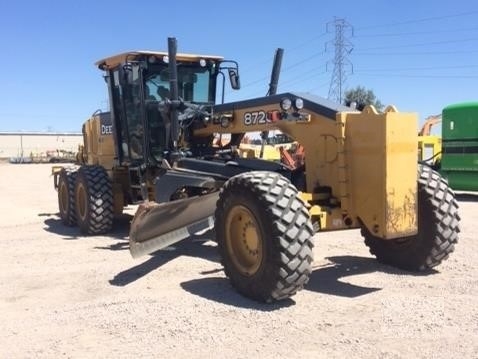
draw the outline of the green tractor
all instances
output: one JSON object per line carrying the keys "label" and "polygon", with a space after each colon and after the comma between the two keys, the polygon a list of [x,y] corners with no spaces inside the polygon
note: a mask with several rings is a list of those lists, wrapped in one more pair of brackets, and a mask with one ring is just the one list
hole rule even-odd
{"label": "green tractor", "polygon": [[450,105],[444,108],[441,115],[442,129],[442,134],[441,139],[437,136],[433,136],[426,134],[419,136],[419,149],[422,148],[422,160],[427,162],[433,169],[439,171],[443,177],[447,179],[450,186],[453,190],[470,191],[478,191],[478,102],[464,102]]}

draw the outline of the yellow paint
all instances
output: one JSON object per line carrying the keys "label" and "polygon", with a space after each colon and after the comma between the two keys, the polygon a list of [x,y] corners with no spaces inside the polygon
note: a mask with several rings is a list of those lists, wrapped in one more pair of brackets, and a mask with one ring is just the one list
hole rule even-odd
{"label": "yellow paint", "polygon": [[102,165],[107,171],[111,171],[114,165],[114,161],[115,155],[113,134],[111,133],[102,134],[101,128],[100,117],[98,116],[93,116],[84,123],[83,128],[83,133],[86,140],[83,151],[84,151],[84,159],[87,164],[94,165]]}
{"label": "yellow paint", "polygon": [[[218,117],[226,115],[232,120],[226,129],[217,124],[211,124],[196,131],[195,135],[202,136],[212,133],[237,133],[278,129],[305,147],[306,182],[308,195],[301,195],[309,204],[310,213],[320,219],[321,229],[328,230],[355,228],[364,225],[377,237],[388,239],[416,234],[417,226],[416,194],[417,182],[417,115],[412,113],[400,113],[392,106],[388,107],[384,113],[379,113],[372,107],[366,107],[364,111],[338,112],[335,119],[327,118],[306,108],[302,109],[307,121],[282,120],[274,123],[257,124],[246,126],[244,120],[246,112],[260,111],[280,111],[279,104],[261,106],[261,108],[237,108],[228,114],[215,113]],[[317,189],[329,187],[329,192],[319,193]],[[324,197],[330,196],[329,205],[325,205]]]}
{"label": "yellow paint", "polygon": [[442,141],[441,137],[434,135],[428,135],[424,136],[418,136],[418,161],[426,161],[429,165],[433,164],[441,159],[441,145]]}
{"label": "yellow paint", "polygon": [[350,199],[348,210],[352,216],[360,219],[374,235],[388,239],[411,235],[417,232],[417,199],[416,195],[417,185],[417,148],[416,141],[417,115],[408,113],[398,113],[395,108],[389,106],[383,114],[378,114],[373,107],[368,107],[360,114],[350,114],[346,116],[345,137],[345,149],[346,157]]}

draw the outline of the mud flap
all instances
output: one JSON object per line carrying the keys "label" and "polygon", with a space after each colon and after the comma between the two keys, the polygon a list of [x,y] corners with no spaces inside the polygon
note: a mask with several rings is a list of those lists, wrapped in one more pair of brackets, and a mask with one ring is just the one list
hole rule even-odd
{"label": "mud flap", "polygon": [[130,250],[131,255],[135,258],[157,251],[188,237],[193,234],[200,231],[209,229],[214,226],[214,213],[218,196],[218,191],[207,195],[199,196],[159,204],[155,202],[148,202],[140,205],[132,221],[129,238]]}

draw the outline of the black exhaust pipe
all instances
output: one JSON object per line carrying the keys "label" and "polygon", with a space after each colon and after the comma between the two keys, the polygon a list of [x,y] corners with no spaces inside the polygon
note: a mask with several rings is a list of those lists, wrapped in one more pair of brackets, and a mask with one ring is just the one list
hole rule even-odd
{"label": "black exhaust pipe", "polygon": [[269,86],[269,90],[267,94],[269,96],[275,95],[277,93],[277,89],[279,78],[284,49],[280,48],[279,47],[276,51],[274,58],[273,67],[271,75],[271,78]]}
{"label": "black exhaust pipe", "polygon": [[173,145],[173,152],[177,151],[178,142],[179,138],[179,132],[178,109],[180,105],[178,90],[177,67],[176,55],[177,53],[177,40],[173,37],[168,37],[168,48],[169,70],[169,77],[171,101],[170,112],[171,130],[171,134]]}
{"label": "black exhaust pipe", "polygon": [[[273,62],[273,66],[271,74],[271,79],[269,85],[269,89],[266,96],[271,96],[276,94],[277,90],[282,61],[284,50],[285,49],[279,48],[276,51]],[[264,151],[268,135],[269,135],[268,131],[263,131],[261,134],[261,146],[260,151],[259,158],[263,158],[264,154]]]}

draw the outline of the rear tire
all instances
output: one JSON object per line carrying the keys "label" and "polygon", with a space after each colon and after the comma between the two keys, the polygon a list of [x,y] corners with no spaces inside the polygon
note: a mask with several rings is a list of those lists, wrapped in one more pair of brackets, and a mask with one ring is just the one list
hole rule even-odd
{"label": "rear tire", "polygon": [[362,228],[362,234],[365,238],[365,243],[370,249],[371,254],[375,255],[380,262],[411,271],[421,271],[430,269],[438,265],[454,251],[454,247],[458,240],[459,226],[458,204],[447,182],[437,172],[426,166],[420,166],[418,182],[418,233],[414,236],[390,240],[383,240],[372,235],[366,228]]}
{"label": "rear tire", "polygon": [[103,234],[108,232],[112,229],[114,211],[112,187],[111,182],[104,168],[100,166],[82,166],[79,170],[77,175],[75,189],[75,199],[77,223],[82,233],[89,235]]}
{"label": "rear tire", "polygon": [[221,190],[215,214],[216,219],[215,228],[221,260],[226,274],[237,291],[249,298],[264,302],[271,302],[284,299],[293,295],[307,283],[311,272],[312,254],[314,232],[308,211],[303,201],[299,198],[297,189],[284,177],[274,172],[255,171],[241,174],[229,179]]}
{"label": "rear tire", "polygon": [[78,169],[77,167],[63,167],[59,175],[58,184],[57,192],[58,190],[58,196],[59,214],[63,224],[69,226],[76,226],[75,194],[74,196],[75,183]]}

